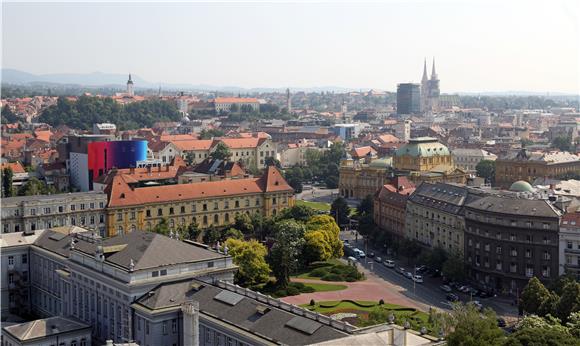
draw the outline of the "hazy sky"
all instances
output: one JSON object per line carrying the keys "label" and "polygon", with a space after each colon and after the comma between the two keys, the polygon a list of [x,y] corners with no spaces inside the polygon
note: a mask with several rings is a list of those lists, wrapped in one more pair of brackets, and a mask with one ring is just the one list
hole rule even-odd
{"label": "hazy sky", "polygon": [[106,3],[2,3],[2,66],[34,73],[87,73],[97,71],[112,73],[133,73],[151,82],[204,84],[250,87],[293,87],[335,86],[395,90],[397,82],[420,81],[424,56],[430,61],[435,56],[442,92],[469,91],[549,91],[578,92],[580,88],[580,65],[579,6],[576,0],[456,1],[388,1],[380,3],[306,2],[162,3],[135,2],[122,4]]}

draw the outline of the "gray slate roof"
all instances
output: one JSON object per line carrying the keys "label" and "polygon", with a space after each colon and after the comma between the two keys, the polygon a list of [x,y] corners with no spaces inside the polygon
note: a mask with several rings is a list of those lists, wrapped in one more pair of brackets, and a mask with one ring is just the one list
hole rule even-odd
{"label": "gray slate roof", "polygon": [[[136,270],[159,267],[181,263],[188,263],[226,257],[221,254],[159,234],[150,232],[134,231],[129,233],[102,240],[101,244],[105,252],[105,261],[119,266],[128,270],[132,258]],[[70,255],[71,236],[67,235],[59,240],[50,236],[60,233],[48,230],[36,241],[35,245],[66,257]],[[94,255],[97,249],[98,242],[90,242],[78,237],[75,240],[75,249],[90,255]],[[107,247],[116,247],[118,251],[106,253]]]}
{"label": "gray slate roof", "polygon": [[468,194],[467,188],[461,186],[443,183],[437,183],[433,184],[429,183],[422,183],[409,198],[412,202],[453,214],[459,214],[467,198]]}
{"label": "gray slate roof", "polygon": [[558,218],[562,214],[550,204],[547,200],[543,200],[522,198],[518,198],[514,196],[504,196],[502,197],[494,195],[484,197],[467,205],[467,208],[480,211],[484,211],[501,214],[512,214],[531,217],[537,217]]}
{"label": "gray slate roof", "polygon": [[52,317],[14,325],[2,328],[3,330],[18,340],[23,342],[45,337],[79,330],[92,328],[90,326],[74,319],[56,316],[57,317]]}
{"label": "gray slate roof", "polygon": [[[348,334],[310,319],[302,318],[300,322],[315,330],[311,335],[297,330],[287,325],[289,321],[295,319],[297,315],[243,296],[234,306],[214,298],[223,291],[240,297],[239,295],[221,288],[195,280],[185,280],[177,282],[162,284],[151,291],[153,294],[147,294],[138,299],[136,304],[153,310],[180,306],[183,302],[194,301],[199,302],[200,312],[219,319],[227,323],[267,337],[276,340],[281,343],[291,345],[305,345],[344,337]],[[257,306],[262,306],[268,309],[263,315],[259,313]],[[196,289],[191,285],[202,285]]]}

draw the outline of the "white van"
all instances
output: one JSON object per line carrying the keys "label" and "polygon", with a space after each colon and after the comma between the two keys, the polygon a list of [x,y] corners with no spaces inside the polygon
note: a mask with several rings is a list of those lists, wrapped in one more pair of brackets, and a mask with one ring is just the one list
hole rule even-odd
{"label": "white van", "polygon": [[395,265],[394,261],[390,260],[385,260],[383,263],[385,267],[390,268],[394,268],[395,266]]}

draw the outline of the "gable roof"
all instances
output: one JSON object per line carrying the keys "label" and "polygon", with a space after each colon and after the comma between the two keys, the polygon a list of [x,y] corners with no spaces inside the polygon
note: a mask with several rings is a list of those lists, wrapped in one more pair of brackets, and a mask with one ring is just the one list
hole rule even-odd
{"label": "gable roof", "polygon": [[87,329],[90,335],[90,326],[74,319],[60,316],[46,318],[4,327],[3,330],[13,337],[21,342],[30,342],[36,339],[40,339],[60,334]]}
{"label": "gable roof", "polygon": [[13,173],[24,173],[26,172],[24,168],[20,162],[9,162],[7,163],[2,163],[0,166],[0,167],[3,171],[5,168],[9,168],[11,169]]}

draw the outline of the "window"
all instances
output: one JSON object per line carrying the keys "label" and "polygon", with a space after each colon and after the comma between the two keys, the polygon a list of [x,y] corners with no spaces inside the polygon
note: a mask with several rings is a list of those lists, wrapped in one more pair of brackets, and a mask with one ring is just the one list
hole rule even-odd
{"label": "window", "polygon": [[86,338],[85,340],[84,338],[80,340],[80,346],[86,346]]}
{"label": "window", "polygon": [[250,206],[250,203],[249,199],[246,199],[245,202],[245,206],[248,207]]}
{"label": "window", "polygon": [[159,275],[159,271],[152,271],[152,277],[158,277]]}
{"label": "window", "polygon": [[36,216],[36,209],[32,208],[31,210],[30,208],[30,215],[34,216],[35,214]]}
{"label": "window", "polygon": [[135,220],[136,218],[136,213],[135,211],[131,211],[130,214],[130,218],[131,220]]}
{"label": "window", "polygon": [[510,241],[516,241],[516,235],[514,234],[510,234]]}
{"label": "window", "polygon": [[27,254],[22,254],[21,259],[21,263],[23,264],[27,264],[28,262],[28,258]]}
{"label": "window", "polygon": [[123,220],[123,216],[122,213],[117,213],[117,217],[116,219],[117,221],[121,221]]}
{"label": "window", "polygon": [[180,209],[180,213],[183,214],[185,213],[185,206],[181,206]]}
{"label": "window", "polygon": [[542,276],[547,278],[550,277],[550,268],[547,266],[543,266],[542,271]]}
{"label": "window", "polygon": [[80,205],[80,210],[85,210],[85,205],[86,204],[82,203]]}
{"label": "window", "polygon": [[51,209],[49,207],[45,207],[47,208],[44,208],[44,214],[49,214],[51,213]]}
{"label": "window", "polygon": [[203,211],[207,211],[207,204],[204,203],[203,206]]}
{"label": "window", "polygon": [[214,223],[219,223],[219,218],[218,214],[215,214],[214,217],[214,221],[213,219]]}
{"label": "window", "polygon": [[496,252],[497,254],[501,254],[502,252],[502,248],[499,244],[497,247],[496,245]]}
{"label": "window", "polygon": [[177,319],[173,319],[172,322],[172,333],[176,333],[177,331]]}
{"label": "window", "polygon": [[516,249],[512,247],[510,253],[510,254],[512,257],[516,257],[517,255],[517,251]]}
{"label": "window", "polygon": [[551,255],[548,251],[544,251],[543,255],[543,259],[545,260],[549,260],[551,259]]}
{"label": "window", "polygon": [[218,210],[219,209],[218,202],[214,202],[213,210]]}
{"label": "window", "polygon": [[516,264],[512,262],[511,264],[510,262],[510,272],[514,273],[517,272],[517,264]]}
{"label": "window", "polygon": [[573,247],[573,245],[571,241],[568,241],[567,244],[567,249],[572,249]]}
{"label": "window", "polygon": [[146,321],[145,326],[146,334],[148,335],[150,332],[150,326],[149,321]]}
{"label": "window", "polygon": [[534,274],[534,270],[532,265],[528,264],[527,266],[526,264],[526,277],[532,277]]}
{"label": "window", "polygon": [[226,200],[224,203],[224,209],[229,209],[229,201]]}
{"label": "window", "polygon": [[99,221],[100,223],[104,223],[104,215],[99,215]]}
{"label": "window", "polygon": [[501,271],[502,269],[502,264],[501,260],[497,260],[496,263],[496,270],[497,270]]}
{"label": "window", "polygon": [[207,265],[208,268],[213,268],[214,266],[214,262],[208,262]]}
{"label": "window", "polygon": [[99,202],[99,208],[104,208],[104,202]]}
{"label": "window", "polygon": [[204,215],[203,218],[203,224],[206,225],[207,225],[208,221],[207,215]]}
{"label": "window", "polygon": [[531,258],[532,256],[532,251],[530,249],[526,249],[525,252],[525,257],[527,258]]}
{"label": "window", "polygon": [[237,199],[235,202],[235,208],[239,208],[239,202]]}
{"label": "window", "polygon": [[275,205],[277,204],[277,201],[276,197],[273,197],[272,200],[272,204]]}
{"label": "window", "polygon": [[167,275],[167,271],[168,270],[164,269],[160,271],[160,275],[163,276]]}
{"label": "window", "polygon": [[549,223],[543,223],[543,229],[547,230],[548,228],[549,230]]}
{"label": "window", "polygon": [[146,217],[151,217],[151,210],[146,210]]}
{"label": "window", "polygon": [[95,218],[92,214],[90,217],[90,224],[93,225],[95,224]]}
{"label": "window", "polygon": [[166,335],[167,333],[167,323],[165,320],[162,324],[162,331],[163,335]]}
{"label": "window", "polygon": [[196,212],[196,204],[194,204],[196,203],[192,204],[192,212]]}
{"label": "window", "polygon": [[157,213],[158,216],[162,216],[163,215],[163,211],[162,208],[158,208]]}
{"label": "window", "polygon": [[230,221],[229,218],[229,213],[225,213],[225,214],[224,218],[225,222],[229,222]]}
{"label": "window", "polygon": [[14,265],[14,257],[12,256],[8,256],[8,265]]}

